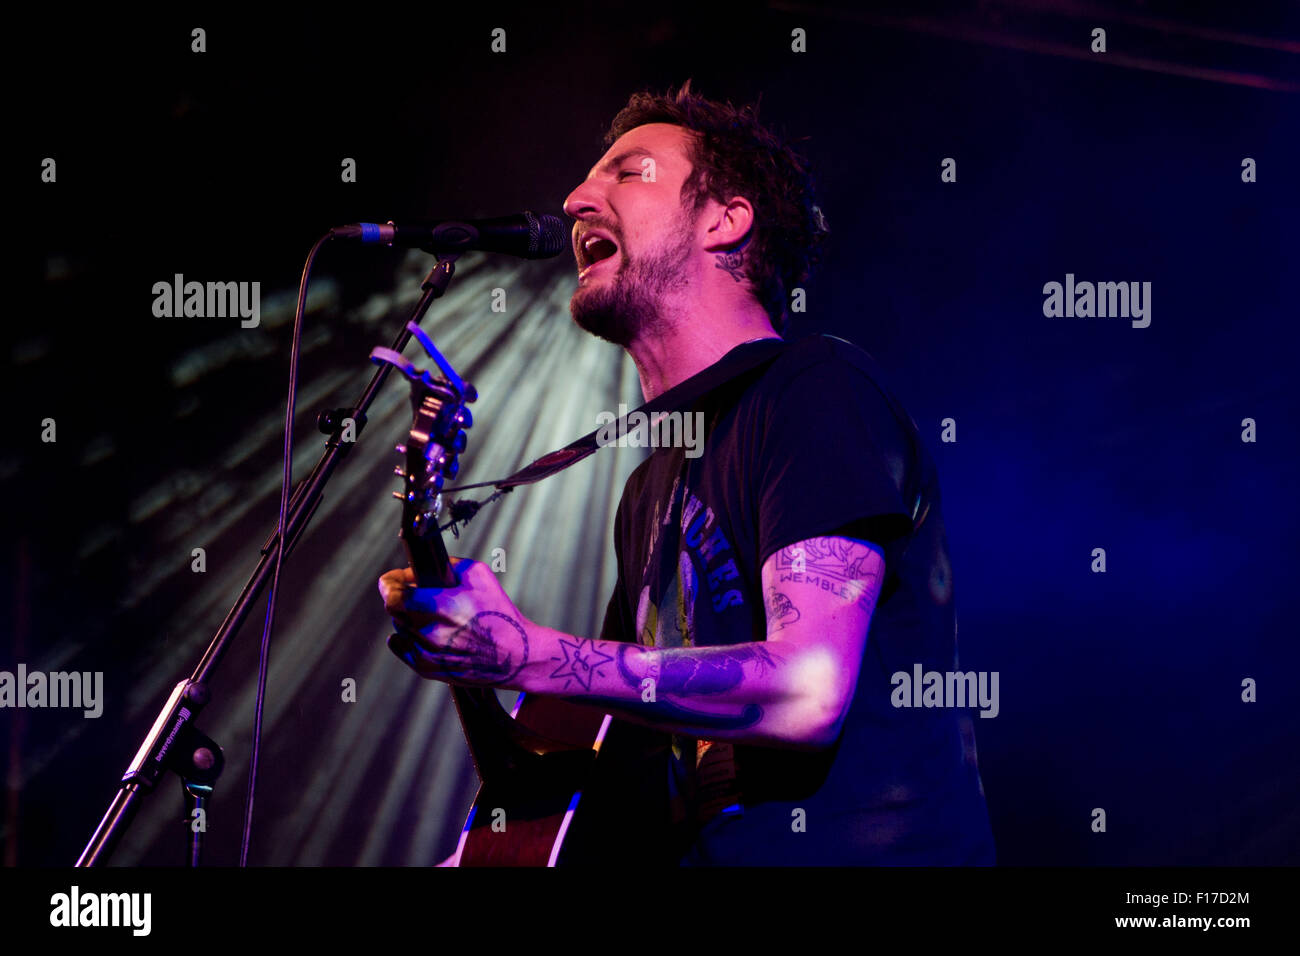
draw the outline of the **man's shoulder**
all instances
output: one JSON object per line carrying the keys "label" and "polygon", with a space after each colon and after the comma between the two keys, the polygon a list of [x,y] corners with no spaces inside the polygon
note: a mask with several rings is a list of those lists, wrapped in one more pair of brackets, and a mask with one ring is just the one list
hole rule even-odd
{"label": "man's shoulder", "polygon": [[[904,430],[906,414],[897,403],[878,363],[866,350],[848,340],[827,334],[812,334],[787,343],[780,353],[755,376],[742,375],[732,382],[725,383],[703,399],[704,403],[721,403],[737,410],[741,421],[756,419],[764,422],[804,415],[807,409],[832,407],[832,420],[844,409],[839,404],[842,400],[869,411],[877,420],[892,419]],[[659,463],[660,454],[652,454],[630,471],[619,504],[640,499]]]}
{"label": "man's shoulder", "polygon": [[846,339],[825,333],[818,333],[805,336],[789,342],[780,361],[794,364],[800,367],[826,362],[848,362],[852,364],[875,364],[869,353],[856,344]]}
{"label": "man's shoulder", "polygon": [[891,386],[879,364],[866,350],[844,339],[824,334],[810,336],[792,343],[770,369],[771,378],[750,393],[748,412],[762,433],[777,442],[802,449],[806,458],[825,462],[832,472],[851,455],[870,448],[880,459],[897,487],[905,486],[910,469],[921,467],[923,476],[931,471],[917,426]]}
{"label": "man's shoulder", "polygon": [[895,404],[895,399],[884,372],[874,358],[863,348],[845,339],[825,334],[814,334],[791,342],[754,385],[752,396],[760,399],[765,397],[779,401],[786,398],[791,387],[802,387],[816,390],[808,397],[814,402],[818,394],[824,398],[831,394],[848,392],[860,401]]}

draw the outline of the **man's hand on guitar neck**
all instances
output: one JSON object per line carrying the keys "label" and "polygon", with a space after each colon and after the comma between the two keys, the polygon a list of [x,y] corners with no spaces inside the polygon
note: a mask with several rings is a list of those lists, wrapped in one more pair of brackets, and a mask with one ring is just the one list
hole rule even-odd
{"label": "man's hand on guitar neck", "polygon": [[641,724],[702,739],[772,746],[817,749],[835,742],[856,685],[872,613],[884,579],[884,556],[877,544],[847,537],[819,537],[794,544],[770,556],[761,570],[767,616],[766,640],[722,646],[659,648],[572,636],[532,622],[519,612],[489,568],[480,562],[453,559],[461,584],[449,589],[417,588],[410,569],[392,570],[380,578],[379,588],[388,610],[409,645],[402,658],[423,677],[455,683],[492,686],[563,698]]}
{"label": "man's hand on guitar neck", "polygon": [[418,588],[411,568],[395,569],[383,574],[378,582],[379,592],[399,634],[408,638],[412,649],[403,658],[422,677],[454,683],[522,689],[516,680],[529,658],[528,628],[533,626],[517,609],[486,564],[469,560],[452,558],[452,565],[461,583],[453,589]]}

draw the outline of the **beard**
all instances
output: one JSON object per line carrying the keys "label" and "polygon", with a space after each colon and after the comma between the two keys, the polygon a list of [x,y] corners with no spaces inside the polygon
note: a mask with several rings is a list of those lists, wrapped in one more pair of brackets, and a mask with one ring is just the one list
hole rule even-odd
{"label": "beard", "polygon": [[627,256],[620,241],[618,254],[621,261],[616,271],[601,282],[576,289],[571,300],[570,309],[574,322],[585,331],[623,348],[639,338],[655,337],[667,330],[669,323],[663,305],[666,295],[687,283],[686,267],[691,255],[691,237],[689,224],[684,217],[679,217],[668,234],[679,237],[668,246],[641,255],[634,261]]}

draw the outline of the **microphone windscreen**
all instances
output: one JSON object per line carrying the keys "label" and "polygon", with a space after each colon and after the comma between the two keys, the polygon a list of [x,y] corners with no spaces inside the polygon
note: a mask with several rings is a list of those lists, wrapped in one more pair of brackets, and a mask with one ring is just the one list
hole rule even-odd
{"label": "microphone windscreen", "polygon": [[529,242],[530,258],[548,258],[556,256],[569,248],[569,231],[558,217],[551,215],[537,216],[529,211],[525,214],[528,218],[530,227],[530,237]]}

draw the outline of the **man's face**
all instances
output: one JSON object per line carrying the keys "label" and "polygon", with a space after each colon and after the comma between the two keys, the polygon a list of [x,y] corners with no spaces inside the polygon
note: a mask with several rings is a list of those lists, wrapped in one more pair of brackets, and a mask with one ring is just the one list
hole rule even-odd
{"label": "man's face", "polygon": [[573,230],[574,249],[579,271],[579,285],[571,300],[571,315],[581,328],[620,346],[665,330],[664,297],[686,284],[693,251],[696,216],[681,207],[681,186],[692,171],[687,130],[674,125],[657,123],[637,127],[618,139],[590,172],[586,180],[565,199],[565,212],[576,220]]}

